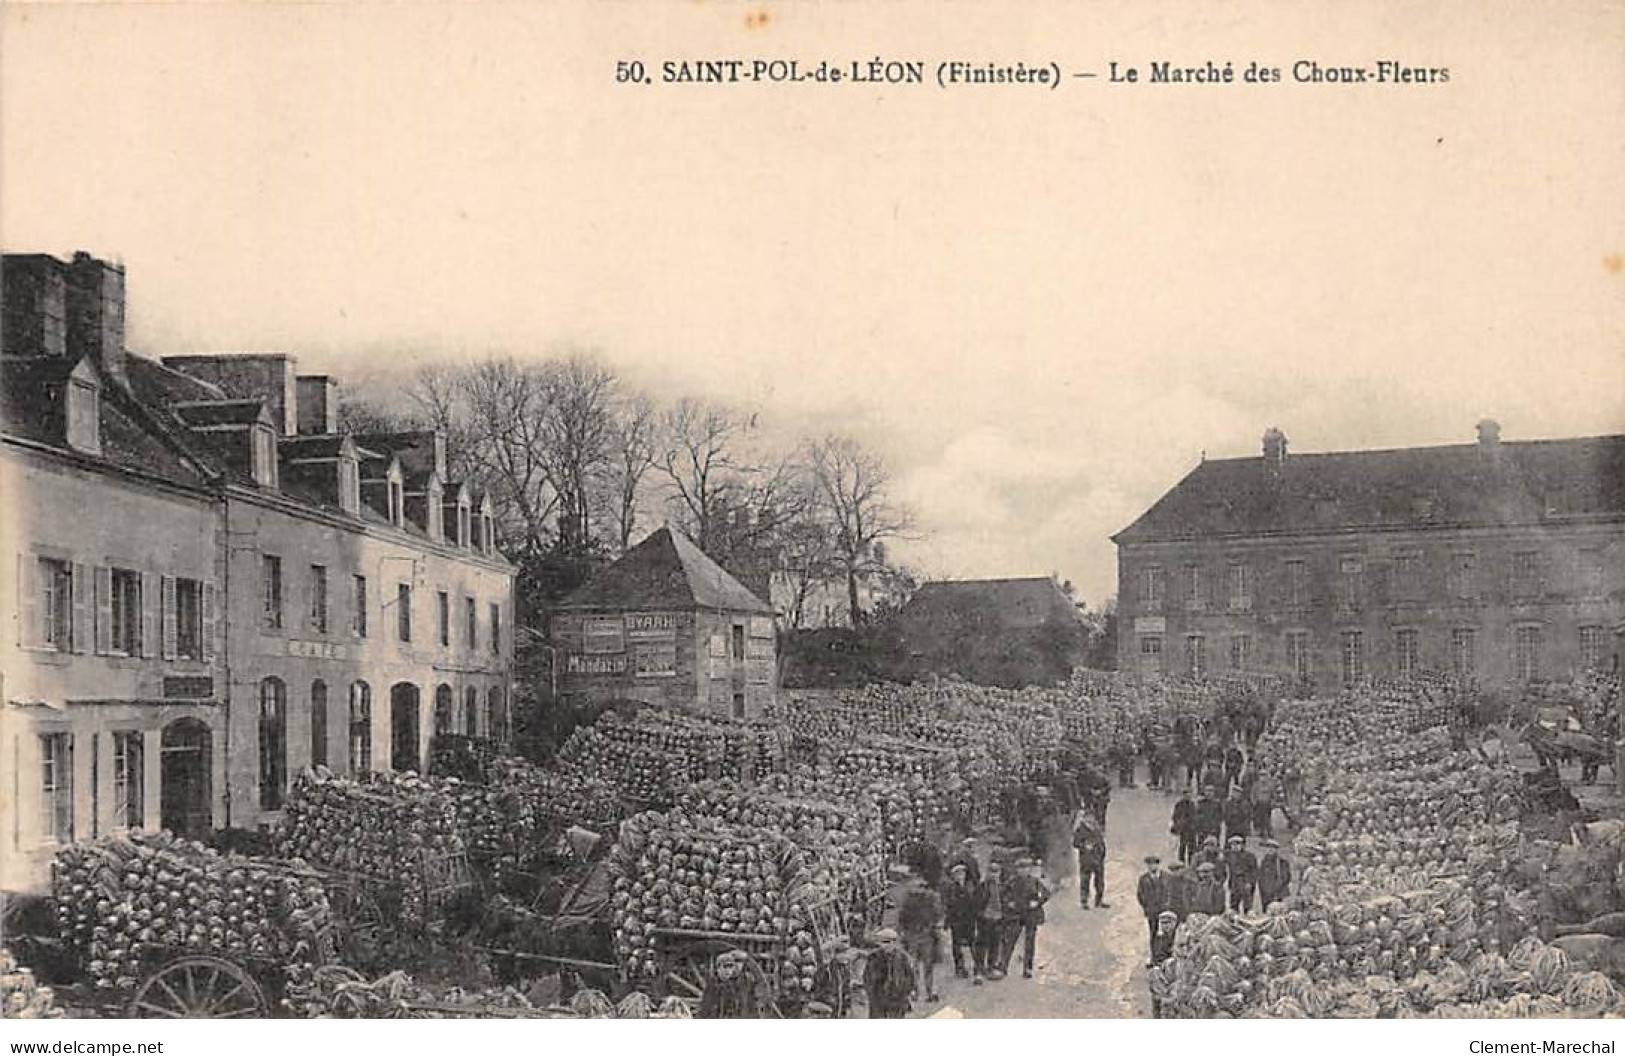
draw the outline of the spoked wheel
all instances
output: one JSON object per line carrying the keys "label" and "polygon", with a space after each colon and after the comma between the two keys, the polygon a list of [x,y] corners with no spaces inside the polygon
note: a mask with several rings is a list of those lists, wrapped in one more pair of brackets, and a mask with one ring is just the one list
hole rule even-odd
{"label": "spoked wheel", "polygon": [[163,966],[143,983],[125,1010],[130,1018],[262,1018],[268,1015],[269,1003],[264,991],[254,979],[235,964],[218,958],[198,955],[181,957]]}

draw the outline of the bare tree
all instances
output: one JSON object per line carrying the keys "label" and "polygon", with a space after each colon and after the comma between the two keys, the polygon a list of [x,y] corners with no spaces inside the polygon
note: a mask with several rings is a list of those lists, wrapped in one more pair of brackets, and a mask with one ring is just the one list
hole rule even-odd
{"label": "bare tree", "polygon": [[490,359],[474,365],[463,377],[461,387],[469,416],[471,469],[489,489],[507,537],[529,553],[541,553],[551,537],[550,522],[559,502],[550,471],[545,433],[553,391],[542,371],[533,366],[522,366],[509,359]]}
{"label": "bare tree", "polygon": [[590,357],[573,356],[543,368],[546,405],[540,424],[544,471],[557,500],[558,545],[567,552],[578,552],[590,546],[593,536],[591,523],[596,485],[609,458],[613,430],[612,409],[615,377],[600,363]]}
{"label": "bare tree", "polygon": [[866,620],[859,599],[859,583],[886,566],[884,541],[905,535],[913,525],[911,512],[893,502],[889,495],[890,479],[884,461],[849,437],[831,435],[811,444],[809,456],[824,512],[834,530],[832,543],[846,584],[852,623],[856,627]]}
{"label": "bare tree", "polygon": [[656,464],[658,436],[658,418],[653,402],[641,394],[623,395],[615,403],[608,440],[609,455],[604,475],[603,500],[605,515],[615,532],[616,552],[623,553],[629,548],[637,527],[646,477]]}
{"label": "bare tree", "polygon": [[672,407],[664,419],[664,441],[659,456],[659,468],[671,484],[674,511],[679,521],[700,546],[715,557],[719,547],[723,523],[732,508],[730,497],[737,489],[740,475],[734,444],[743,423],[727,409],[685,397]]}

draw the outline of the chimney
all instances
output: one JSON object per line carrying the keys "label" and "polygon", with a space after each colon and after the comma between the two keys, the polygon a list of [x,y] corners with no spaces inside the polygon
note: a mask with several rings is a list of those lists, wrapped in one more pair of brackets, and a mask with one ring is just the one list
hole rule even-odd
{"label": "chimney", "polygon": [[320,375],[301,375],[296,379],[297,430],[300,435],[329,435],[337,432],[337,412],[338,408],[337,381],[330,376]]}
{"label": "chimney", "polygon": [[0,352],[9,356],[37,358],[60,358],[66,355],[67,282],[65,264],[53,257],[41,254],[6,254],[0,264],[3,285],[0,289]]}
{"label": "chimney", "polygon": [[1263,458],[1266,470],[1273,476],[1279,473],[1286,459],[1288,442],[1284,433],[1278,427],[1272,427],[1263,434],[1262,442]]}
{"label": "chimney", "polygon": [[274,425],[282,436],[295,436],[298,397],[294,356],[283,353],[226,353],[218,354],[173,356],[163,358],[164,365],[181,373],[217,386],[233,399],[259,399],[264,400]]}
{"label": "chimney", "polygon": [[1496,420],[1486,418],[1477,423],[1477,442],[1480,453],[1489,458],[1493,459],[1499,457],[1500,435],[1500,425]]}
{"label": "chimney", "polygon": [[68,268],[66,345],[70,356],[94,355],[105,374],[121,385],[128,386],[124,360],[125,274],[122,266],[109,264],[84,252],[76,252]]}

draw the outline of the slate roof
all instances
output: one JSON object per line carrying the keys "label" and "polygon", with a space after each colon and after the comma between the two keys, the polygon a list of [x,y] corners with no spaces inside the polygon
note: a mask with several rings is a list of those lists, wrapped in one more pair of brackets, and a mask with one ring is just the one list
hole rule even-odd
{"label": "slate roof", "polygon": [[1204,461],[1112,540],[1125,543],[1231,536],[1314,533],[1354,529],[1498,526],[1547,522],[1568,518],[1625,515],[1625,434],[1564,440],[1502,441],[1489,450],[1474,444],[1367,451],[1288,455],[1273,477],[1261,457]]}
{"label": "slate roof", "polygon": [[663,526],[560,603],[559,609],[599,609],[628,610],[665,609],[688,610],[704,609],[772,615],[774,610],[701,551],[699,547],[680,533]]}
{"label": "slate roof", "polygon": [[909,620],[963,605],[973,605],[980,611],[994,614],[1001,625],[1010,628],[1036,628],[1055,615],[1067,615],[1082,619],[1075,605],[1049,576],[989,579],[933,581],[921,584],[900,613],[900,619]]}
{"label": "slate roof", "polygon": [[[192,451],[166,432],[164,425],[116,384],[102,377],[98,405],[101,455],[97,456],[75,451],[78,457],[92,458],[191,487],[204,487],[209,481],[204,469],[192,459]],[[66,449],[60,387],[85,358],[0,357],[0,429],[8,434]],[[141,361],[137,357],[126,356],[127,365]],[[91,370],[96,370],[94,358],[88,359]]]}
{"label": "slate roof", "polygon": [[222,399],[199,402],[178,403],[169,405],[169,410],[187,425],[193,427],[219,425],[252,425],[260,422],[264,409],[263,401],[256,398],[243,399]]}

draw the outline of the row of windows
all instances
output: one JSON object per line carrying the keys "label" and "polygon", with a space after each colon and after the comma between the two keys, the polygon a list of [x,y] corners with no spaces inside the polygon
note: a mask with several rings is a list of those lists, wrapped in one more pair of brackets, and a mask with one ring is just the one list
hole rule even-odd
{"label": "row of windows", "polygon": [[[308,694],[310,743],[308,765],[345,769],[354,777],[372,770],[373,713],[371,688],[367,682],[357,680],[350,685],[347,714],[347,758],[338,766],[329,758],[329,695],[325,680],[312,681]],[[288,744],[289,706],[287,686],[280,678],[268,677],[260,682],[258,738],[259,756],[259,803],[263,810],[279,810],[284,804],[288,786]],[[464,689],[461,709],[456,708],[453,688],[443,683],[436,691],[433,731],[437,736],[454,733],[506,741],[509,735],[503,690],[496,686],[486,693],[484,716],[480,714],[480,694],[473,685]]]}
{"label": "row of windows", "polygon": [[93,566],[56,557],[22,555],[18,576],[23,600],[21,644],[29,648],[82,653],[93,649],[98,655],[160,657],[165,659],[210,660],[213,654],[215,594],[214,584],[186,577],[169,576],[113,566]]}
{"label": "row of windows", "polygon": [[[329,571],[326,565],[313,564],[308,567],[304,632],[324,637],[332,632]],[[262,555],[262,628],[269,631],[284,630],[284,575],[280,555]],[[349,632],[352,638],[364,639],[369,636],[369,582],[364,575],[352,575],[349,594]],[[403,643],[413,642],[413,587],[407,583],[397,583],[393,604],[396,611],[396,638]],[[461,599],[460,644],[470,650],[480,649],[479,607],[475,598],[466,595]],[[440,646],[451,647],[453,635],[452,599],[448,591],[436,591],[436,640]],[[492,654],[502,653],[502,620],[500,603],[492,602],[487,605],[487,647]]]}
{"label": "row of windows", "polygon": [[[1246,612],[1254,608],[1254,568],[1240,561],[1226,564],[1217,597],[1211,593],[1207,567],[1193,562],[1179,567],[1179,602],[1192,611],[1206,610],[1220,602],[1227,611]],[[1543,596],[1549,589],[1548,559],[1540,550],[1521,550],[1510,554],[1508,580],[1511,597],[1528,599]],[[1401,552],[1392,556],[1388,571],[1388,593],[1393,600],[1422,600],[1428,570],[1421,552]],[[1337,559],[1332,589],[1334,601],[1340,610],[1357,610],[1366,602],[1367,572],[1365,557],[1345,554]],[[1445,588],[1450,598],[1477,599],[1486,587],[1476,552],[1460,551],[1449,554],[1445,568]],[[1302,558],[1281,561],[1282,601],[1287,609],[1305,609],[1313,602],[1309,563]],[[1577,553],[1573,586],[1581,597],[1603,597],[1606,592],[1606,564],[1601,550],[1589,549]],[[1142,566],[1138,579],[1138,599],[1143,611],[1159,611],[1167,603],[1164,568],[1159,565]]]}
{"label": "row of windows", "polygon": [[[41,810],[40,829],[46,839],[59,844],[74,841],[74,736],[69,731],[39,734]],[[140,731],[113,731],[113,824],[116,829],[135,829],[143,826],[145,814],[145,735]]]}
{"label": "row of windows", "polygon": [[[1513,628],[1512,643],[1513,674],[1522,682],[1543,678],[1542,661],[1546,634],[1540,626],[1521,626]],[[1358,684],[1366,678],[1366,635],[1361,629],[1338,632],[1338,656],[1340,676],[1344,685]],[[1447,662],[1452,673],[1468,678],[1477,672],[1479,632],[1474,628],[1454,628],[1449,633]],[[1394,669],[1399,678],[1422,674],[1421,631],[1413,628],[1394,631]],[[1596,670],[1605,665],[1606,631],[1600,624],[1578,628],[1578,647],[1581,669]],[[1286,669],[1297,678],[1306,678],[1310,675],[1311,641],[1308,631],[1289,631],[1284,636]],[[1206,635],[1185,635],[1184,675],[1203,678],[1210,672]],[[1239,633],[1228,638],[1228,659],[1231,670],[1248,670],[1253,662],[1253,636]],[[1141,635],[1140,644],[1141,663],[1153,671],[1162,671],[1163,641],[1161,635]]]}

